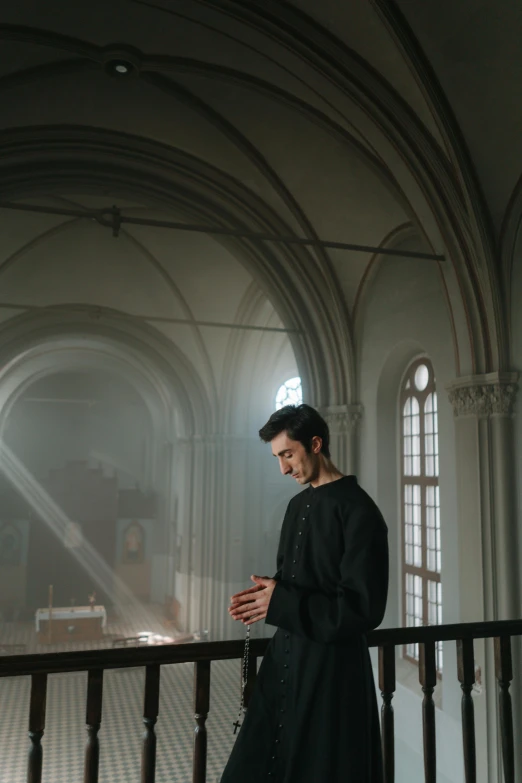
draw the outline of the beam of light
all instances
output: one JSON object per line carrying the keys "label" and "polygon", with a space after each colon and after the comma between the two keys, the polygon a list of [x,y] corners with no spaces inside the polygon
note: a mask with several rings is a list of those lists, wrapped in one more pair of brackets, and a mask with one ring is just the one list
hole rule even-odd
{"label": "beam of light", "polygon": [[[71,521],[63,511],[27,469],[2,439],[0,439],[0,468],[10,482],[59,540],[64,543],[65,535]],[[94,581],[94,586],[99,585],[114,605],[124,604],[124,614],[132,617],[132,622],[145,627],[149,625],[149,614],[144,604],[135,597],[129,588],[114,572],[91,544],[84,537],[81,546],[72,548],[69,550],[81,566]],[[52,570],[52,563],[48,566]]]}

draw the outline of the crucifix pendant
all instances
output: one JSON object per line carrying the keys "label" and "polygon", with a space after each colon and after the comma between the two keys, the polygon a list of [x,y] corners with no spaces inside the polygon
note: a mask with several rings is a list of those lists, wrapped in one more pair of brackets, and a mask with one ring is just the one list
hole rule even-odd
{"label": "crucifix pendant", "polygon": [[236,721],[233,725],[234,727],[234,735],[237,734],[238,729],[241,727],[241,723],[237,720]]}

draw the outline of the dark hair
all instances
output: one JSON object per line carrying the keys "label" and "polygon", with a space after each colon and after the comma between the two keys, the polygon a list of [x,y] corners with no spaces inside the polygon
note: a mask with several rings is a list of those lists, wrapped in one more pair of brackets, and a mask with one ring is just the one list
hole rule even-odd
{"label": "dark hair", "polygon": [[290,439],[301,442],[309,454],[313,437],[317,436],[322,439],[322,445],[321,452],[326,458],[330,458],[329,439],[329,429],[327,423],[315,409],[305,403],[298,405],[287,405],[272,414],[268,421],[259,431],[259,436],[263,442],[268,443],[285,430]]}

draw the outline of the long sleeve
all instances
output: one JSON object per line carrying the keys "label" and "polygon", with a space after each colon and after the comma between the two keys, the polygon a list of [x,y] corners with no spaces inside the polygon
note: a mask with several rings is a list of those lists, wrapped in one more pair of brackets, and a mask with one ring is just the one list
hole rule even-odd
{"label": "long sleeve", "polygon": [[288,514],[288,508],[283,521],[278,547],[277,557],[276,564],[276,572],[273,577],[276,581],[280,581],[282,577],[284,560],[285,542],[285,533],[286,525],[289,513]]}
{"label": "long sleeve", "polygon": [[318,591],[311,591],[280,578],[273,593],[265,622],[321,643],[335,643],[370,631],[382,622],[386,604],[388,584],[388,553],[387,528],[378,510],[373,506],[365,506],[352,510],[343,522],[344,551],[341,557],[337,590],[328,594]]}

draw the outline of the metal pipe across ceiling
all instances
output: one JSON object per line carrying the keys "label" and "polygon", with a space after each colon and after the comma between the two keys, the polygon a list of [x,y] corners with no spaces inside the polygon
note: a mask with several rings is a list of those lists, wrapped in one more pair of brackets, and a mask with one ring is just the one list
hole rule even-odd
{"label": "metal pipe across ceiling", "polygon": [[113,235],[117,237],[121,226],[125,224],[217,235],[247,239],[253,241],[317,247],[329,249],[376,254],[436,261],[440,262],[445,261],[445,255],[416,251],[412,251],[350,243],[292,236],[287,237],[221,226],[210,226],[127,216],[123,215],[116,206],[104,209],[77,209],[50,207],[32,204],[24,204],[8,202],[0,202],[0,209],[5,209],[93,220],[113,231]]}

